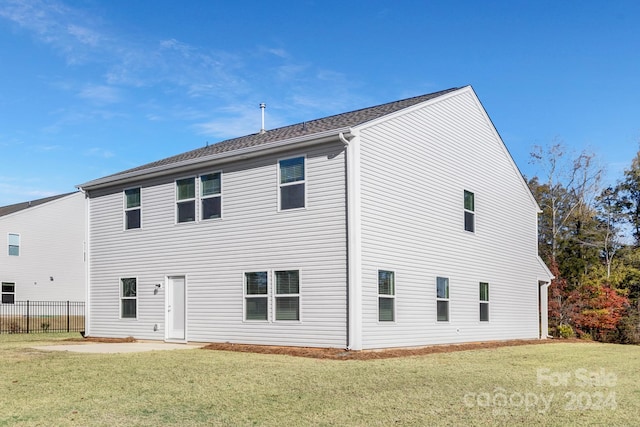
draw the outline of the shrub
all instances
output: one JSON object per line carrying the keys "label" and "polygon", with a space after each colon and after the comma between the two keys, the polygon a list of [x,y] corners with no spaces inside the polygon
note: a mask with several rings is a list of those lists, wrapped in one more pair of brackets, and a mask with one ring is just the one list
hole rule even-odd
{"label": "shrub", "polygon": [[574,336],[574,332],[573,328],[569,325],[568,324],[564,324],[559,326],[558,327],[558,333],[560,337],[566,339],[575,337]]}

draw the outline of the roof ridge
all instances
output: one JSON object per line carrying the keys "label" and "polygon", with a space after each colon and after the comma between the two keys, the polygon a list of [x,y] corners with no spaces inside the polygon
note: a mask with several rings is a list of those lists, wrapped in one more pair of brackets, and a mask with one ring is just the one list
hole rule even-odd
{"label": "roof ridge", "polygon": [[277,142],[303,137],[309,137],[313,135],[360,125],[431,99],[437,98],[448,93],[461,89],[459,86],[435,92],[406,98],[372,106],[296,123],[281,127],[224,140],[202,147],[197,148],[100,178],[78,186],[83,187],[110,182],[123,175],[141,173],[145,170],[160,167],[167,167],[203,157],[207,157]]}

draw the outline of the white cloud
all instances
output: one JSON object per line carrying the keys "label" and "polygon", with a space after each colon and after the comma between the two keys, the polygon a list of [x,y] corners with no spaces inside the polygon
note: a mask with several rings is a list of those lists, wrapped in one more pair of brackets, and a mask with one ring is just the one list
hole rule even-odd
{"label": "white cloud", "polygon": [[115,156],[115,155],[112,151],[97,147],[94,147],[90,149],[85,151],[83,155],[93,157],[107,158],[111,158]]}
{"label": "white cloud", "polygon": [[110,104],[119,102],[121,99],[120,90],[116,88],[110,86],[102,85],[88,85],[79,92],[78,96],[85,99],[89,100],[98,104]]}

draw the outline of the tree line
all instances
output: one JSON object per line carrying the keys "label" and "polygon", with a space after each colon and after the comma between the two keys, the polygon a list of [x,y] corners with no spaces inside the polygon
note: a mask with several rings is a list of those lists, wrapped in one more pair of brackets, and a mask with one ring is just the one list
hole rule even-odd
{"label": "tree line", "polygon": [[565,337],[578,337],[608,342],[636,344],[640,342],[640,150],[625,171],[622,179],[613,186],[602,186],[603,170],[598,166],[594,154],[586,151],[570,154],[562,144],[555,142],[546,147],[535,147],[530,157],[545,173],[526,180],[542,211],[539,217],[539,253],[555,276],[549,287],[549,327],[551,335]]}

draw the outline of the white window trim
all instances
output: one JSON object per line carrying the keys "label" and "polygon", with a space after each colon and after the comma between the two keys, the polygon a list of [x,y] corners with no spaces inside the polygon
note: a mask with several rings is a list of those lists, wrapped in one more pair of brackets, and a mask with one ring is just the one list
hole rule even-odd
{"label": "white window trim", "polygon": [[[143,205],[142,188],[140,185],[135,187],[129,187],[124,189],[122,193],[123,195],[123,231],[130,231],[139,230],[143,228],[143,220],[142,216],[143,208],[142,210]],[[135,189],[140,189],[140,206],[132,208],[127,208],[127,204],[126,193],[127,190],[132,190]],[[128,211],[132,211],[137,209],[140,210],[140,227],[136,228],[126,228],[127,222],[126,216]]]}
{"label": "white window trim", "polygon": [[[476,192],[465,188],[463,191],[463,228],[464,232],[472,234],[476,233],[476,197]],[[464,194],[468,192],[472,194],[473,198],[474,210],[468,210],[464,205]],[[473,232],[466,229],[465,219],[466,213],[471,213],[473,220]]]}
{"label": "white window trim", "polygon": [[[272,285],[271,275],[271,271],[266,269],[254,269],[252,270],[247,270],[242,272],[243,305],[242,310],[242,316],[243,322],[250,323],[270,323],[271,320],[270,315],[272,308],[271,309],[272,302],[270,297]],[[251,319],[247,319],[246,313],[246,306],[247,298],[267,298],[267,320]],[[247,294],[246,279],[246,273],[263,273],[266,272],[267,276],[267,293],[263,294],[255,295]]]}
{"label": "white window trim", "polygon": [[488,319],[483,321],[480,317],[480,312],[478,312],[478,318],[480,323],[489,323],[491,319],[490,301],[490,287],[491,287],[489,282],[479,282],[479,295],[480,293],[480,284],[482,283],[486,283],[487,285],[487,293],[489,296],[488,300],[484,300],[480,299],[480,294],[479,297],[479,309],[482,304],[486,304],[488,309]]}
{"label": "white window trim", "polygon": [[[276,162],[277,174],[277,184],[278,188],[277,195],[277,211],[281,212],[298,211],[307,209],[308,203],[307,197],[308,191],[308,187],[307,183],[308,179],[307,158],[306,154],[301,155],[297,155],[280,158],[278,158]],[[282,161],[296,158],[303,158],[304,179],[300,181],[296,181],[289,183],[281,184],[280,181],[281,180],[280,163]],[[299,208],[283,209],[281,207],[281,188],[288,186],[297,185],[300,184],[304,184],[304,206]]]}
{"label": "white window trim", "polygon": [[[397,311],[396,297],[397,291],[397,275],[396,270],[384,268],[380,268],[376,270],[376,274],[377,310],[377,322],[381,324],[391,324],[396,323],[398,314]],[[379,294],[379,275],[380,271],[384,271],[393,273],[393,294]],[[390,321],[386,320],[380,320],[379,304],[380,298],[393,299],[393,320]]]}
{"label": "white window trim", "polygon": [[[451,320],[451,281],[449,276],[436,276],[435,286],[436,304],[435,317],[436,323],[449,323]],[[447,279],[447,284],[448,298],[438,298],[438,278]],[[447,320],[438,320],[438,311],[437,309],[438,301],[447,301]]]}
{"label": "white window trim", "polygon": [[[222,220],[224,207],[223,200],[223,174],[222,170],[213,171],[199,174],[197,179],[196,190],[196,198],[198,199],[197,203],[199,211],[196,216],[196,222],[203,221],[201,222],[216,221]],[[220,192],[215,195],[202,196],[202,177],[216,173],[220,175]],[[202,205],[202,201],[206,199],[214,198],[219,196],[220,200],[220,218],[215,218],[203,219],[202,216],[203,212]],[[177,220],[177,212],[176,214],[176,222]],[[176,207],[177,210],[177,204]]]}
{"label": "white window trim", "polygon": [[[174,219],[175,225],[182,225],[189,224],[198,223],[198,219],[200,214],[198,205],[199,203],[198,199],[199,189],[199,176],[192,176],[186,176],[175,179],[174,184]],[[192,198],[178,200],[178,181],[185,180],[187,179],[194,179],[194,197]],[[180,203],[191,202],[191,200],[194,204],[194,221],[178,222],[178,206]]]}
{"label": "white window trim", "polygon": [[[7,305],[15,304],[16,298],[16,283],[14,282],[1,282],[0,285],[0,304],[9,304]],[[5,295],[13,295],[13,303],[2,303],[2,301],[1,297]],[[13,290],[12,292],[6,291],[2,291],[1,286],[3,285],[11,285],[13,286]]]}
{"label": "white window trim", "polygon": [[[303,284],[302,275],[302,269],[293,267],[295,268],[275,268],[272,272],[272,281],[273,285],[271,289],[272,306],[271,321],[277,323],[284,323],[289,324],[302,323],[302,282]],[[276,312],[277,308],[276,301],[277,297],[298,297],[298,314],[299,319],[295,320],[276,320]],[[277,294],[276,272],[280,272],[283,271],[298,271],[298,275],[299,281],[298,286],[299,294]]]}
{"label": "white window trim", "polygon": [[[8,233],[7,234],[7,243],[6,250],[7,256],[12,257],[17,257],[21,256],[22,241],[20,233],[16,233],[10,232]],[[9,244],[11,239],[10,236],[17,236],[18,240],[18,246],[17,244],[18,250],[18,255],[11,255],[9,254],[11,246],[17,246]]]}
{"label": "white window trim", "polygon": [[[139,280],[137,276],[122,276],[118,278],[119,301],[119,319],[127,321],[137,321],[139,318],[139,302],[138,298],[139,292]],[[122,279],[136,279],[136,297],[124,297],[123,292]],[[126,299],[129,300],[136,299],[136,317],[123,317],[123,306],[122,301]]]}

